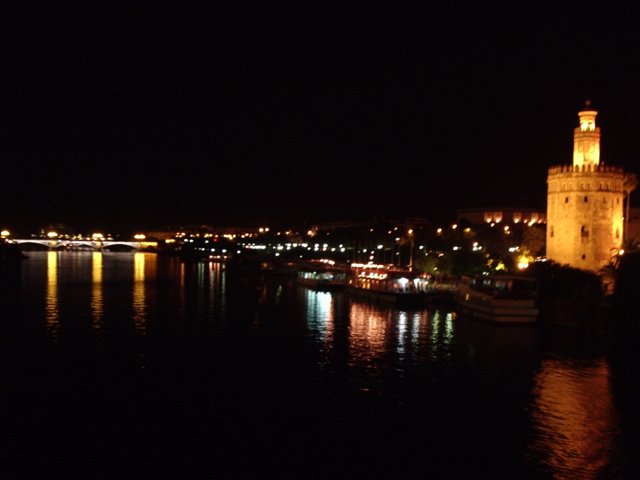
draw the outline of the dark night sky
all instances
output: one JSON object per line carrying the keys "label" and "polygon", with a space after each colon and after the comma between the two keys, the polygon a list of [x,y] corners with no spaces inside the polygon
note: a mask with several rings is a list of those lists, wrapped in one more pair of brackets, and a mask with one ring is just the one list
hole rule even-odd
{"label": "dark night sky", "polygon": [[65,9],[56,4],[20,9],[4,31],[4,153],[6,186],[1,216],[7,226],[61,223],[89,228],[147,227],[191,223],[236,224],[272,221],[297,222],[374,216],[423,216],[438,221],[451,219],[456,208],[496,205],[545,206],[547,167],[571,161],[573,127],[585,98],[592,98],[602,130],[602,161],[638,172],[636,111],[640,111],[640,22],[633,12],[559,2],[546,11],[539,2],[518,2],[502,7],[479,2],[472,8],[456,2],[407,7],[394,2],[331,3],[319,2],[238,2],[210,2],[201,7],[168,6],[158,2],[109,2],[108,8],[92,2]]}

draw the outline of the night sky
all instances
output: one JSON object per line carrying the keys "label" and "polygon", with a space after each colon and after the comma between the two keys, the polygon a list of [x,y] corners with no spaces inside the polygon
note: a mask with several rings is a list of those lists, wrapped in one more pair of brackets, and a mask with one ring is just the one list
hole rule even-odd
{"label": "night sky", "polygon": [[442,222],[454,217],[455,209],[496,205],[546,207],[546,170],[551,165],[571,162],[573,130],[585,99],[592,99],[602,131],[602,161],[639,172],[637,112],[640,108],[640,20],[632,11],[559,2],[544,10],[539,2],[515,2],[506,6],[425,2],[417,7],[384,2],[250,2],[204,2],[200,8],[151,2],[90,2],[65,9],[54,1],[32,9],[20,5],[4,30],[3,113],[7,121],[3,132],[4,190],[0,219],[7,228],[61,223],[82,228],[146,228],[182,224],[247,224],[278,222],[294,224],[327,220],[419,216]]}

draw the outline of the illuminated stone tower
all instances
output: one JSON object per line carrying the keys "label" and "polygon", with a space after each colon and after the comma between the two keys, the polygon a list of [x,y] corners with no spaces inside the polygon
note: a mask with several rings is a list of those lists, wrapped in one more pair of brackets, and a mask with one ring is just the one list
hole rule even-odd
{"label": "illuminated stone tower", "polygon": [[621,247],[623,239],[624,185],[625,174],[622,168],[605,165],[600,162],[600,128],[596,126],[597,112],[588,101],[579,113],[579,125],[574,131],[573,164],[549,167],[548,174],[546,254],[547,259],[574,267],[595,272],[609,263],[614,252]]}

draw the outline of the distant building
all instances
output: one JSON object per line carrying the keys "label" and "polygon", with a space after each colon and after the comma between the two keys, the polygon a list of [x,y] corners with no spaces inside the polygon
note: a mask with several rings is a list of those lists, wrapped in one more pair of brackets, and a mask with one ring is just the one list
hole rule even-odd
{"label": "distant building", "polygon": [[542,224],[546,223],[546,212],[539,209],[508,207],[504,206],[500,207],[470,208],[458,210],[456,214],[457,222],[460,223],[467,222],[471,225],[492,224],[504,223],[505,224]]}
{"label": "distant building", "polygon": [[624,209],[626,172],[620,167],[605,165],[600,160],[600,128],[595,125],[597,112],[588,101],[579,114],[579,124],[574,131],[573,164],[553,166],[548,169],[546,255],[547,259],[577,268],[596,272],[609,263],[612,256],[622,245],[624,237]]}

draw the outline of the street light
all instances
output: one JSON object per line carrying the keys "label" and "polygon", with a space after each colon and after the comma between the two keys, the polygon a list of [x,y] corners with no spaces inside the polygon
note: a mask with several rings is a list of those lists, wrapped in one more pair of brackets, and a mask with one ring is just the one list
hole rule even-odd
{"label": "street light", "polygon": [[409,237],[410,241],[410,245],[409,264],[409,270],[412,271],[413,261],[413,254],[414,244],[413,229],[409,229],[408,232]]}

